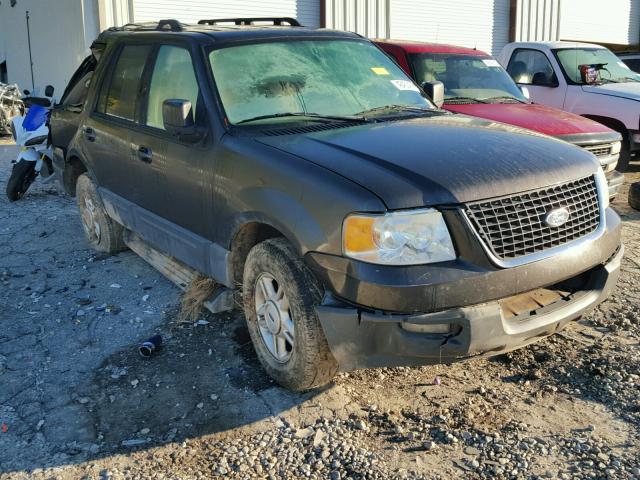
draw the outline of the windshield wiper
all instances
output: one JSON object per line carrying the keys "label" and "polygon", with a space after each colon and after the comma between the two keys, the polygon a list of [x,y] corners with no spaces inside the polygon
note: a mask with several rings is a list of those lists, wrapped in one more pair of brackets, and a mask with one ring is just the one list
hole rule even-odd
{"label": "windshield wiper", "polygon": [[423,113],[437,113],[438,110],[431,108],[425,108],[416,106],[396,104],[387,105],[376,107],[357,113],[357,115],[361,115],[365,116],[370,114],[382,112],[402,112],[404,111],[412,113],[418,112]]}
{"label": "windshield wiper", "polygon": [[508,96],[499,96],[491,97],[483,99],[486,103],[492,103],[491,101],[507,100],[512,101],[519,103],[526,103],[526,102],[515,97],[506,95]]}
{"label": "windshield wiper", "polygon": [[362,116],[347,116],[327,115],[315,113],[295,112],[285,112],[283,113],[279,113],[264,115],[253,117],[236,122],[236,125],[266,119],[286,117],[307,117],[313,120],[333,120],[355,122],[365,122],[368,120]]}
{"label": "windshield wiper", "polygon": [[445,98],[444,102],[447,103],[454,103],[458,102],[463,103],[488,103],[486,101],[471,97],[459,96],[453,96],[455,97],[451,97]]}

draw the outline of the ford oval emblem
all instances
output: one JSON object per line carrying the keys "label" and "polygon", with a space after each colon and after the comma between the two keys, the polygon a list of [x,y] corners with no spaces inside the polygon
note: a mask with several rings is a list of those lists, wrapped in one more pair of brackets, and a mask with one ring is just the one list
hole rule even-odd
{"label": "ford oval emblem", "polygon": [[544,222],[547,226],[552,227],[559,227],[566,223],[570,217],[570,213],[568,209],[564,207],[562,207],[547,212],[544,217]]}

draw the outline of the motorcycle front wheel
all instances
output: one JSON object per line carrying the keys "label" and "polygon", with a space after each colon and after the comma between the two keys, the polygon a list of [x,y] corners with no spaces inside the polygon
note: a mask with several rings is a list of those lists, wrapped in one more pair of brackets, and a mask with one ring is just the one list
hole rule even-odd
{"label": "motorcycle front wheel", "polygon": [[8,199],[12,202],[22,198],[36,177],[35,166],[35,162],[31,161],[21,160],[13,166],[12,172],[7,184],[6,191]]}

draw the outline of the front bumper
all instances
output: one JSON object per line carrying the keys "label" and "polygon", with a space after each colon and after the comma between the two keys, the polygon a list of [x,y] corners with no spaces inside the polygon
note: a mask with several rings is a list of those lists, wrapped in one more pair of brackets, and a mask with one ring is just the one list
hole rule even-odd
{"label": "front bumper", "polygon": [[[610,207],[606,210],[605,233],[576,248],[569,247],[550,257],[534,262],[509,268],[499,268],[485,261],[486,257],[472,237],[464,239],[465,231],[457,226],[455,213],[445,212],[449,228],[461,254],[458,260],[437,264],[406,267],[394,267],[368,264],[334,256],[312,253],[307,255],[307,263],[323,283],[328,294],[317,310],[327,341],[342,370],[371,367],[446,363],[480,355],[496,354],[514,349],[557,331],[570,321],[576,319],[605,299],[617,281],[623,249],[620,243],[620,219]],[[524,293],[577,280],[569,295],[545,306],[516,316],[505,317],[501,302]],[[422,333],[419,325],[434,325],[450,327]]]}
{"label": "front bumper", "polygon": [[623,173],[616,170],[614,170],[606,174],[606,177],[609,190],[609,198],[612,199],[618,194],[624,182],[624,178],[625,178]]}
{"label": "front bumper", "polygon": [[[426,314],[407,315],[371,313],[355,308],[346,308],[329,305],[318,306],[317,311],[330,348],[342,371],[365,368],[420,365],[456,362],[470,357],[496,355],[521,347],[558,331],[571,321],[577,319],[604,300],[616,284],[624,249],[621,245],[619,249],[607,262],[592,269],[584,289],[567,298],[524,315],[506,318],[498,301]],[[431,333],[418,333],[407,326],[450,324],[452,333],[443,334]]]}

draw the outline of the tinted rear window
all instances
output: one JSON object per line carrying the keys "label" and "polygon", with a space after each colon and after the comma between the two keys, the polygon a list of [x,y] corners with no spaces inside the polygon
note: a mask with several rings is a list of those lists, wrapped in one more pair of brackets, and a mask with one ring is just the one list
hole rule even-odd
{"label": "tinted rear window", "polygon": [[135,120],[135,114],[140,86],[144,69],[151,47],[147,45],[130,45],[123,48],[115,65],[110,80],[103,83],[97,107],[97,111],[128,120]]}

